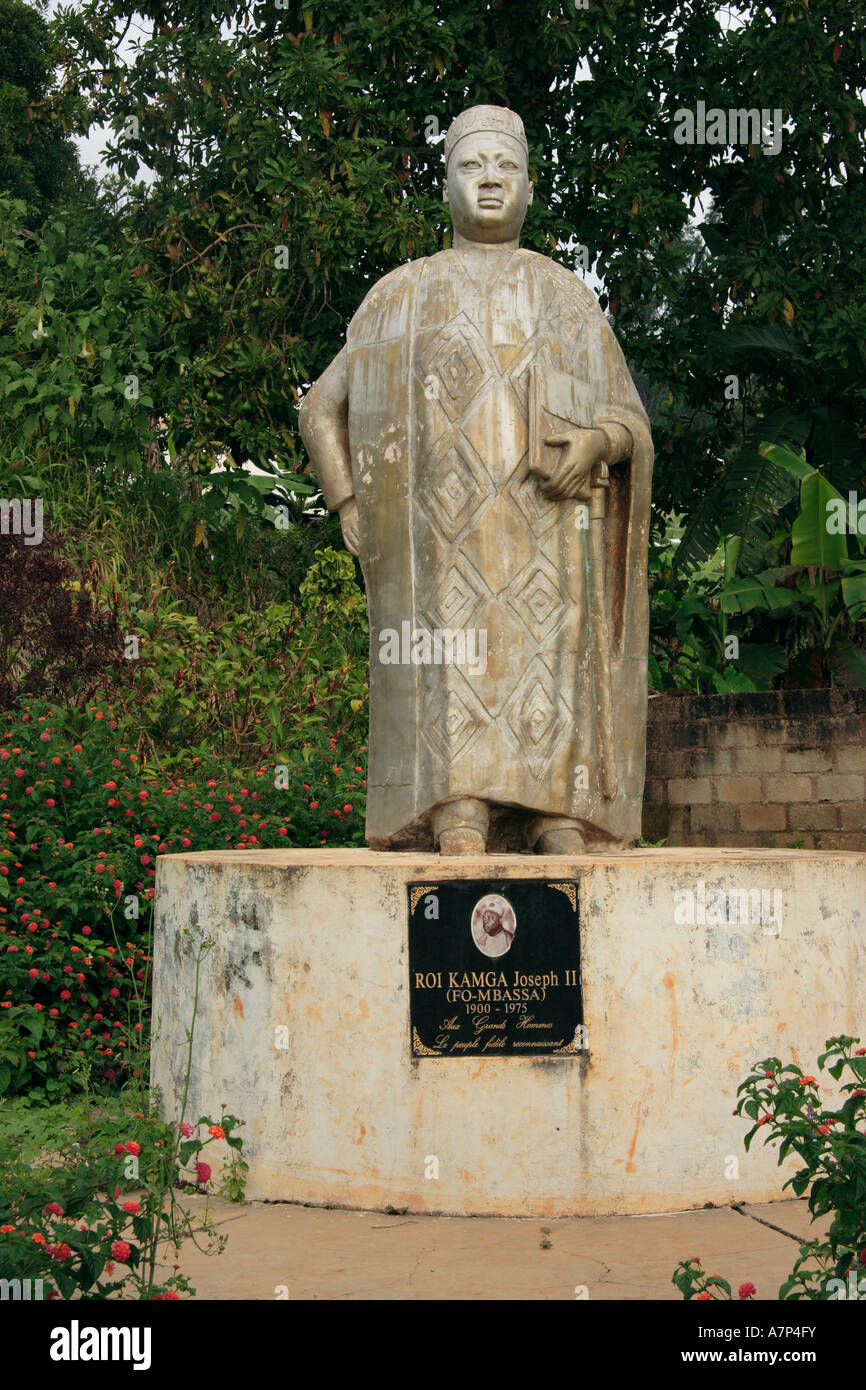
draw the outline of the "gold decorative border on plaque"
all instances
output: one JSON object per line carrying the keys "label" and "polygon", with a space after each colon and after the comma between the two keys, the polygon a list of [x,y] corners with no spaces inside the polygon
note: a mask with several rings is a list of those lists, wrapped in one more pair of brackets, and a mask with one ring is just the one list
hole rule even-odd
{"label": "gold decorative border on plaque", "polygon": [[585,1046],[578,1046],[577,1039],[577,1035],[583,1025],[579,1025],[575,1031],[575,1035],[568,1044],[560,1048],[555,1049],[551,1055],[560,1055],[564,1054],[573,1055],[588,1055],[589,1051],[588,1040]]}
{"label": "gold decorative border on plaque", "polygon": [[417,1028],[413,1026],[413,1055],[428,1056],[433,1056],[437,1057],[442,1055],[441,1051],[428,1048],[421,1040],[418,1033]]}
{"label": "gold decorative border on plaque", "polygon": [[548,886],[563,892],[570,901],[573,911],[577,912],[577,901],[576,886],[572,883],[550,883]]}
{"label": "gold decorative border on plaque", "polygon": [[436,891],[439,885],[417,885],[410,888],[410,915],[414,913],[415,909],[420,898],[431,892]]}

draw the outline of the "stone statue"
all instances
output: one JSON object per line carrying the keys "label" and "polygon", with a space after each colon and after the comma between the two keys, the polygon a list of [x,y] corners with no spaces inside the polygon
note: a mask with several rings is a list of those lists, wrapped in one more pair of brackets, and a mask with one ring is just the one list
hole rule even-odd
{"label": "stone statue", "polygon": [[348,327],[345,346],[303,399],[299,427],[329,510],[339,512],[345,544],[361,560],[370,619],[370,713],[367,838],[373,849],[438,847],[444,855],[520,849],[567,855],[617,848],[639,835],[645,765],[648,617],[646,562],[653,452],[649,424],[619,346],[593,294],[572,271],[519,246],[519,233],[533,195],[523,123],[511,109],[476,105],[456,117],[445,138],[445,195],[453,225],[452,249],[396,267],[371,289]]}

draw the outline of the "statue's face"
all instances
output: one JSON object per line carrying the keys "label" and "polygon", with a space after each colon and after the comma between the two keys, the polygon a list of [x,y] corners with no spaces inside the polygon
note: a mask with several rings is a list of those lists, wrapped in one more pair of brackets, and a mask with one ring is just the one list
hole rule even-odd
{"label": "statue's face", "polygon": [[519,142],[505,134],[480,132],[465,137],[458,142],[452,154],[444,187],[444,199],[448,203],[455,231],[467,240],[490,244],[517,240],[528,206],[532,203],[533,187],[529,180],[526,157]]}

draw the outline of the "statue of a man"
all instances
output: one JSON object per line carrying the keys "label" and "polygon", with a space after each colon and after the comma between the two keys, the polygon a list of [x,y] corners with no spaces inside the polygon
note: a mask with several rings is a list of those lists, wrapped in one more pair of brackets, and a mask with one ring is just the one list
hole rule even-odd
{"label": "statue of a man", "polygon": [[647,621],[646,562],[653,453],[649,424],[617,341],[594,296],[576,275],[546,257],[519,248],[519,233],[533,195],[523,123],[505,107],[475,106],[456,117],[445,138],[445,194],[453,224],[453,248],[397,267],[373,287],[348,326],[346,344],[303,400],[299,427],[329,510],[339,512],[345,544],[363,566],[370,621],[370,713],[367,838],[373,849],[437,846],[445,854],[483,853],[487,848],[565,854],[616,848],[639,835],[645,764]]}

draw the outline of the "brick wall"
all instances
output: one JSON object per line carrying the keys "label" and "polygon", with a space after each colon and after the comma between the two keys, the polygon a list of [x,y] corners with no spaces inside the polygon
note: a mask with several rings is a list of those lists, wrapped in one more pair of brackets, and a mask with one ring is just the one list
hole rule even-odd
{"label": "brick wall", "polygon": [[654,841],[665,837],[671,846],[785,847],[801,841],[805,848],[866,850],[866,690],[795,690],[710,696],[672,695],[650,698],[647,737],[647,779],[644,804],[643,836]]}

